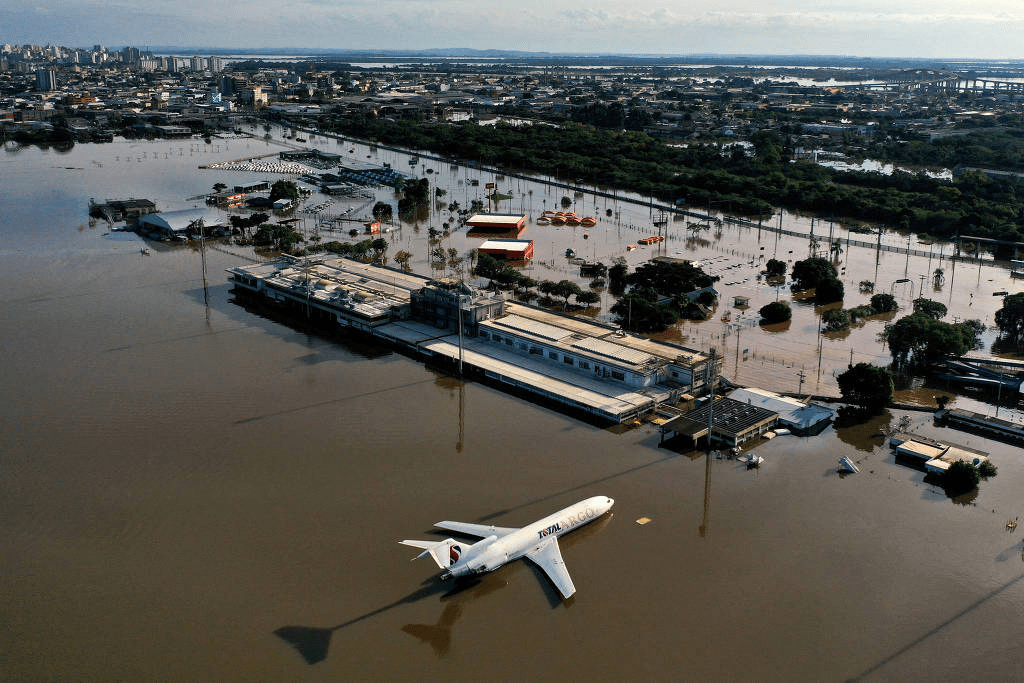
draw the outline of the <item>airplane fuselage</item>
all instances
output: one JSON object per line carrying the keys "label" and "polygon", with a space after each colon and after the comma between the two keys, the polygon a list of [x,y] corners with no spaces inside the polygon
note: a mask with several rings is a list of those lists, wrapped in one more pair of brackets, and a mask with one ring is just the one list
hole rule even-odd
{"label": "airplane fuselage", "polygon": [[502,537],[490,536],[470,546],[462,556],[448,568],[441,578],[459,577],[491,571],[509,562],[522,558],[552,537],[559,537],[600,517],[612,507],[614,501],[604,496],[594,496],[563,509]]}

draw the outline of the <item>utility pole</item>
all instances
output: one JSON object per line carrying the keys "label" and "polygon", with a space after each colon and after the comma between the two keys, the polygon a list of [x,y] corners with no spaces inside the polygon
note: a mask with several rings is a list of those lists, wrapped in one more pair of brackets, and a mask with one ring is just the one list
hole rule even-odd
{"label": "utility pole", "polygon": [[709,366],[708,373],[710,389],[709,398],[708,429],[708,450],[709,456],[711,452],[713,424],[714,400],[716,360],[716,349],[711,348],[709,352]]}

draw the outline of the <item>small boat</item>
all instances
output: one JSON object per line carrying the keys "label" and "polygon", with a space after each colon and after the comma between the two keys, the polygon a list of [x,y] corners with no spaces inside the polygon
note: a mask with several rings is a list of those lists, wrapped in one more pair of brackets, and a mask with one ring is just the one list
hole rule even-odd
{"label": "small boat", "polygon": [[848,473],[858,473],[859,469],[847,455],[839,459],[840,471]]}
{"label": "small boat", "polygon": [[536,219],[536,223],[544,225],[550,224],[551,223],[551,219],[545,215],[542,215]]}
{"label": "small boat", "polygon": [[580,221],[574,217],[568,215],[565,220],[566,225],[574,227],[580,225]]}
{"label": "small boat", "polygon": [[637,249],[637,245],[635,244],[629,244],[625,247],[627,251],[632,251]]}
{"label": "small boat", "polygon": [[573,249],[569,248],[567,248],[565,252],[565,256],[568,258],[572,258],[575,257],[576,253]]}
{"label": "small boat", "polygon": [[596,218],[592,217],[584,217],[580,222],[582,226],[587,227],[592,227],[596,225]]}
{"label": "small boat", "polygon": [[555,215],[550,221],[552,225],[565,225],[565,220],[563,217]]}

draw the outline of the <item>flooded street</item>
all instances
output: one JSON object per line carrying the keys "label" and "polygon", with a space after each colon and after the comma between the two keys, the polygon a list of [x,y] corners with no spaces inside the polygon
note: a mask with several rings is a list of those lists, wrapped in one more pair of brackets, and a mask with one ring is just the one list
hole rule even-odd
{"label": "flooded street", "polygon": [[[966,500],[951,500],[919,471],[897,463],[878,432],[907,413],[894,412],[869,425],[808,438],[779,437],[758,447],[762,468],[663,448],[651,424],[614,434],[476,383],[448,378],[404,356],[283,323],[234,302],[224,271],[252,253],[238,245],[206,250],[208,287],[204,288],[201,253],[191,245],[169,247],[87,223],[88,198],[150,197],[164,210],[189,207],[215,184],[262,180],[263,175],[199,169],[199,165],[266,154],[281,148],[251,139],[81,144],[69,151],[3,148],[0,171],[8,187],[0,201],[0,356],[3,360],[0,467],[0,599],[6,607],[0,635],[5,680],[216,680],[220,681],[657,679],[722,680],[1006,680],[1017,676],[1019,658],[1005,636],[1017,632],[1024,606],[1024,544],[1005,524],[1021,514],[1024,466],[1020,449],[933,425],[929,413],[910,413],[912,431],[990,452],[999,473]],[[576,277],[563,252],[569,245],[590,261],[622,256],[634,267],[656,253],[711,262],[722,271],[722,299],[711,321],[681,324],[676,339],[692,346],[716,345],[725,355],[727,378],[773,389],[804,392],[835,393],[834,371],[853,361],[887,361],[877,319],[838,337],[818,336],[815,306],[797,302],[787,331],[743,324],[767,301],[791,296],[756,280],[759,257],[806,258],[807,240],[727,225],[699,246],[677,222],[660,248],[623,249],[651,230],[649,208],[623,202],[597,203],[587,194],[581,213],[601,218],[592,230],[531,225],[522,237],[536,239],[535,280]],[[612,514],[559,541],[578,594],[564,605],[542,573],[526,561],[510,564],[455,592],[436,580],[436,566],[397,540],[431,537],[431,524],[446,519],[520,527],[593,494],[615,498]],[[856,282],[870,278],[908,307],[937,261],[851,247],[840,255],[847,308],[862,303]],[[944,261],[946,284],[932,295],[958,316],[991,321],[1002,300],[991,292],[1017,289],[1005,269]],[[386,238],[414,254],[413,270],[429,273],[424,225],[404,225]],[[463,206],[484,189],[465,185],[467,169],[423,160]],[[399,154],[316,137],[318,147],[409,168]],[[524,183],[512,202],[550,208],[565,191]],[[840,477],[835,464],[846,454],[862,473]],[[448,241],[462,253],[477,243],[458,231]],[[737,293],[752,298],[746,313],[731,306]],[[810,221],[784,216],[787,230]]]}

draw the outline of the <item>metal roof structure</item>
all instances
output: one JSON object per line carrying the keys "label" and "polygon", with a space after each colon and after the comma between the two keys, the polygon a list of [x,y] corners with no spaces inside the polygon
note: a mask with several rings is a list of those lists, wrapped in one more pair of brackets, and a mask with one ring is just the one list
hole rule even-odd
{"label": "metal roof structure", "polygon": [[832,419],[835,414],[833,410],[817,404],[803,401],[761,389],[748,387],[737,389],[730,393],[728,397],[740,402],[761,407],[779,413],[779,421],[788,427],[804,432],[812,429],[824,422]]}
{"label": "metal roof structure", "polygon": [[705,434],[710,418],[713,436],[735,445],[761,432],[777,420],[778,414],[769,410],[737,401],[726,397],[716,397],[713,406],[708,402],[690,412],[667,421],[661,427],[661,431],[687,435],[695,440]]}
{"label": "metal roof structure", "polygon": [[139,226],[147,226],[169,232],[184,232],[199,219],[203,219],[205,227],[219,226],[223,224],[223,214],[217,211],[204,208],[194,208],[182,210],[147,214],[139,219]]}
{"label": "metal roof structure", "polygon": [[508,317],[514,315],[538,322],[542,322],[580,336],[604,340],[619,346],[644,353],[660,361],[676,362],[689,365],[707,361],[707,356],[703,352],[670,343],[632,335],[612,326],[581,317],[568,316],[514,302],[508,302],[506,306]]}
{"label": "metal roof structure", "polygon": [[467,221],[467,225],[479,227],[515,225],[526,219],[526,214],[475,214]]}
{"label": "metal roof structure", "polygon": [[602,339],[590,337],[572,341],[571,346],[627,363],[634,365],[643,365],[656,359],[649,354],[626,346]]}
{"label": "metal roof structure", "polygon": [[514,314],[510,314],[493,321],[493,324],[511,329],[519,332],[523,332],[555,342],[561,342],[572,334],[569,330],[540,321]]}

